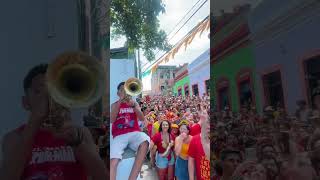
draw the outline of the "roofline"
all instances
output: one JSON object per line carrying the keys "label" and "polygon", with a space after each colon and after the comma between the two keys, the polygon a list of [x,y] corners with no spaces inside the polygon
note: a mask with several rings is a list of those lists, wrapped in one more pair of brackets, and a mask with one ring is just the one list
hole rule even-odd
{"label": "roofline", "polygon": [[110,53],[124,52],[128,52],[128,48],[126,47],[119,47],[121,48],[116,48],[110,49]]}

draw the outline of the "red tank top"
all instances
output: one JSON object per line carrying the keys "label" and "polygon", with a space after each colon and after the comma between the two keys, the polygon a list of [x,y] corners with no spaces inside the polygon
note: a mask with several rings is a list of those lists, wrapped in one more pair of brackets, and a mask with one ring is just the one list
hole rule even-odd
{"label": "red tank top", "polygon": [[[23,174],[21,178],[23,180],[86,180],[87,178],[83,168],[76,159],[72,148],[66,144],[64,140],[54,137],[52,133],[48,131],[44,130],[40,130],[36,133],[32,149],[32,151],[27,161]],[[20,131],[25,127],[23,126],[16,130]]]}
{"label": "red tank top", "polygon": [[121,103],[120,106],[118,114],[115,122],[113,122],[112,127],[112,133],[113,137],[114,137],[131,132],[140,131],[136,113],[135,113],[133,108],[129,106],[125,103]]}

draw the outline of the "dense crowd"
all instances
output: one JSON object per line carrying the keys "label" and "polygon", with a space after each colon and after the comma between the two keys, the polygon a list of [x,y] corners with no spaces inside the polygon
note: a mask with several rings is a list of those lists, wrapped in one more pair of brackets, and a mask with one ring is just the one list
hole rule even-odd
{"label": "dense crowd", "polygon": [[[249,105],[241,107],[238,113],[234,113],[227,107],[222,111],[210,111],[210,100],[209,95],[184,97],[180,96],[156,96],[152,97],[146,96],[138,101],[146,121],[140,124],[141,130],[150,137],[150,150],[148,156],[151,166],[156,168],[159,180],[186,180],[193,179],[192,174],[198,179],[229,180],[245,179],[266,180],[302,180],[320,179],[320,94],[318,93],[312,96],[312,107],[303,100],[297,102],[297,109],[295,113],[289,114],[279,105],[275,107],[269,106],[263,108],[263,112],[258,113],[255,107]],[[204,140],[199,140],[195,143],[196,138],[205,133],[210,134],[210,140],[207,149]],[[205,159],[197,164],[197,155]],[[192,171],[201,173],[190,173],[190,164],[194,164]]]}
{"label": "dense crowd", "polygon": [[223,111],[211,113],[211,144],[211,160],[213,168],[211,172],[213,179],[222,180],[252,179],[261,180],[304,180],[319,179],[320,175],[320,119],[319,115],[320,105],[320,94],[315,94],[312,98],[312,105],[310,108],[306,102],[302,100],[297,102],[297,109],[295,113],[291,114],[286,113],[281,106],[274,107],[270,106],[265,107],[262,113],[258,113],[254,107],[246,106],[242,107],[239,113],[233,113],[227,106]]}
{"label": "dense crowd", "polygon": [[[200,97],[196,96],[188,97],[158,96],[150,98],[146,97],[140,103],[143,111],[149,122],[143,130],[151,137],[154,145],[157,141],[157,135],[161,122],[167,122],[171,124],[171,133],[173,140],[174,161],[168,161],[166,168],[169,180],[172,176],[182,176],[176,179],[189,179],[180,174],[181,166],[179,159],[187,159],[188,153],[180,153],[175,151],[181,151],[181,144],[177,138],[183,136],[184,142],[189,142],[192,137],[200,133],[201,128],[200,115],[202,108],[210,115],[211,133],[211,167],[215,167],[211,170],[211,175],[212,179],[222,180],[245,179],[273,180],[284,179],[319,179],[320,175],[320,110],[320,94],[315,94],[312,98],[312,106],[309,107],[306,102],[302,100],[297,102],[297,109],[295,113],[289,114],[279,105],[275,107],[269,106],[265,107],[261,113],[258,113],[255,107],[249,105],[241,107],[239,113],[234,113],[227,107],[222,111],[214,111],[210,113],[210,98],[207,96]],[[151,153],[151,163],[157,167],[160,179],[167,179],[162,177],[161,167],[161,163],[157,163],[157,158]],[[184,162],[183,171],[185,173],[188,167]],[[181,132],[188,132],[186,136]],[[162,162],[160,158],[158,161]]]}
{"label": "dense crowd", "polygon": [[178,97],[174,96],[146,96],[140,101],[140,105],[146,118],[146,122],[142,128],[144,132],[148,134],[151,140],[149,158],[151,165],[156,168],[159,180],[171,180],[175,179],[182,180],[191,180],[195,177],[200,180],[210,180],[210,165],[209,161],[210,157],[210,142],[209,138],[210,128],[209,120],[210,108],[210,99],[208,95],[204,95],[202,96],[189,96],[185,97],[181,96]]}

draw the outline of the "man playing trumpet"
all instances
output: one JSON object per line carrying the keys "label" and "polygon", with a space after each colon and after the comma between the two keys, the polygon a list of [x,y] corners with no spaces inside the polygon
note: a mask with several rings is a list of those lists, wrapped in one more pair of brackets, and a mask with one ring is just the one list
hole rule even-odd
{"label": "man playing trumpet", "polygon": [[2,146],[3,152],[3,163],[1,169],[0,180],[21,180],[19,179],[32,180],[53,179],[84,180],[89,177],[94,180],[102,180],[107,179],[107,172],[103,162],[100,158],[90,133],[88,129],[84,127],[77,127],[71,123],[71,117],[70,110],[56,103],[50,96],[48,92],[46,74],[48,65],[45,64],[37,66],[30,70],[24,80],[24,88],[25,94],[22,100],[24,108],[30,112],[29,118],[25,124],[5,135]]}
{"label": "man playing trumpet", "polygon": [[138,122],[138,119],[145,122],[145,118],[138,103],[133,100],[125,91],[125,82],[121,82],[117,88],[117,94],[120,99],[116,102],[111,105],[111,114],[112,132],[113,140],[110,145],[110,180],[116,180],[117,167],[127,146],[133,150],[137,152],[134,164],[129,177],[129,180],[136,180],[138,176],[142,166],[148,150],[150,139],[145,133],[141,132]]}

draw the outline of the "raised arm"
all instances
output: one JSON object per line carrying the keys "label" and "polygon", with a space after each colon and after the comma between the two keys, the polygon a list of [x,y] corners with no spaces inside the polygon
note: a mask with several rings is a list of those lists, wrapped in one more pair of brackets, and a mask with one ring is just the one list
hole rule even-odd
{"label": "raised arm", "polygon": [[136,102],[134,104],[134,110],[137,116],[140,121],[144,121],[145,122],[146,121],[143,113],[142,113],[140,105]]}

